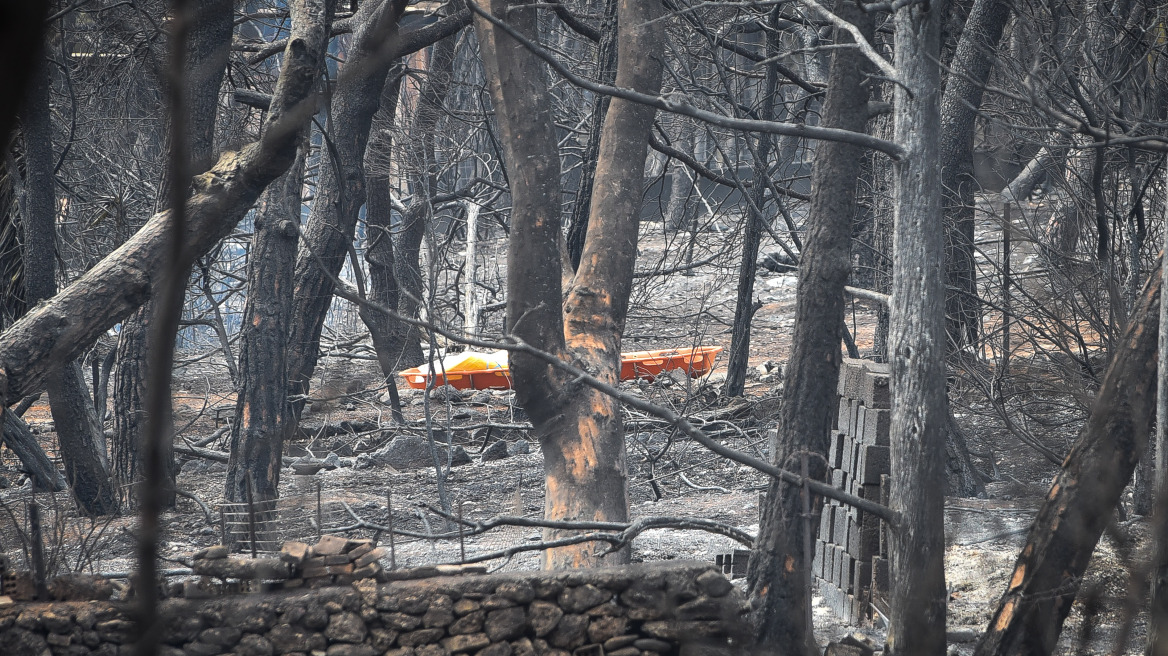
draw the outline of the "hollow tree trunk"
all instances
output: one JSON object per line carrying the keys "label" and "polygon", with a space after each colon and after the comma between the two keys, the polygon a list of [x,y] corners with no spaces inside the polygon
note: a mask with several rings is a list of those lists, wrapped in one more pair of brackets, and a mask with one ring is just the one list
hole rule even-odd
{"label": "hollow tree trunk", "polygon": [[[31,306],[56,294],[56,202],[54,190],[50,95],[51,78],[47,67],[42,67],[32,82],[22,118],[25,147],[27,210],[22,222],[24,234],[24,278],[27,304]],[[67,481],[81,509],[89,515],[104,515],[117,512],[119,505],[117,491],[109,475],[105,440],[101,425],[94,410],[78,358],[73,358],[58,370],[47,377],[45,383]]]}
{"label": "hollow tree trunk", "polygon": [[[321,267],[334,276],[339,274],[352,244],[359,211],[365,200],[365,179],[363,162],[373,116],[379,105],[382,87],[399,48],[397,23],[406,5],[405,0],[383,0],[362,3],[354,20],[356,29],[344,68],[336,84],[329,109],[332,128],[331,147],[322,155],[315,199],[304,232],[295,266],[294,287],[294,310],[289,333],[288,372],[294,393],[306,394],[318,358],[319,342],[325,319],[333,297],[334,285]],[[300,401],[293,406],[298,412],[302,405]]]}
{"label": "hollow tree trunk", "polygon": [[941,167],[946,240],[946,280],[949,288],[946,299],[947,333],[949,347],[958,350],[974,347],[978,342],[981,330],[981,310],[977,294],[977,275],[974,257],[974,195],[978,185],[974,178],[973,144],[977,114],[982,101],[983,91],[992,69],[998,45],[1011,12],[1011,4],[1006,0],[976,0],[965,24],[951,64],[953,71],[948,76],[941,105]]}
{"label": "hollow tree trunk", "polygon": [[[479,16],[476,25],[508,168],[513,204],[511,237],[508,254],[508,329],[515,336],[539,348],[590,367],[602,379],[614,383],[619,375],[620,344],[631,291],[648,136],[655,110],[614,98],[604,121],[587,234],[579,266],[561,310],[560,212],[559,157],[543,64],[502,29]],[[510,363],[518,400],[529,413],[545,454],[545,518],[627,521],[628,506],[623,427],[618,405],[609,397],[577,383],[531,357],[516,352]],[[619,0],[617,86],[654,94],[660,91],[662,35],[659,1]],[[544,566],[548,568],[595,565],[604,559],[596,545],[586,544],[545,551]],[[536,33],[535,9],[505,0],[493,0],[489,10],[531,40]],[[628,561],[627,549],[607,557],[612,562]],[[547,530],[545,538],[562,534]]]}
{"label": "hollow tree trunk", "polygon": [[894,16],[896,69],[903,84],[895,88],[894,138],[906,151],[894,167],[894,220],[893,281],[890,312],[889,345],[892,373],[891,464],[892,475],[891,505],[903,518],[894,533],[890,564],[892,614],[886,651],[899,656],[933,656],[946,653],[946,591],[944,577],[944,495],[938,491],[945,489],[947,410],[945,366],[943,227],[937,224],[942,212],[938,146],[941,83],[939,67],[941,23],[947,3],[938,1],[928,6],[916,5],[898,10]]}
{"label": "hollow tree trunk", "polygon": [[[845,291],[851,269],[851,232],[857,209],[857,185],[863,160],[863,149],[850,145],[825,141],[818,145],[812,175],[812,196],[807,223],[809,229],[801,253],[791,354],[785,371],[784,396],[774,463],[787,470],[800,471],[805,454],[809,475],[822,480],[836,403],[836,387],[841,361],[841,329],[844,321]],[[747,577],[754,610],[753,620],[758,644],[787,644],[792,653],[819,654],[810,620],[809,555],[805,550],[817,534],[819,499],[805,499],[806,491],[774,479],[768,488],[759,536],[750,559]],[[868,90],[864,83],[866,60],[856,49],[833,50],[821,125],[861,132],[866,126]],[[871,37],[874,18],[850,1],[836,1],[834,11]],[[838,41],[852,41],[842,30],[837,33]],[[813,510],[810,519],[804,516],[804,502]]]}
{"label": "hollow tree trunk", "polygon": [[1139,303],[1107,371],[1087,422],[1055,478],[1045,501],[1034,520],[1008,586],[975,652],[979,656],[1019,654],[1042,656],[1053,651],[1090,559],[1146,446],[1155,410],[1157,379],[1157,351],[1162,297],[1161,274],[1158,267],[1143,289]]}
{"label": "hollow tree trunk", "polygon": [[[229,0],[198,0],[194,9],[194,20],[188,37],[185,84],[189,107],[186,119],[186,141],[190,158],[188,171],[203,171],[213,163],[215,126],[220,88],[229,54],[233,26],[233,2]],[[128,499],[133,500],[142,475],[141,448],[146,424],[144,405],[147,393],[149,355],[153,350],[150,338],[157,304],[149,300],[123,324],[117,350],[118,373],[115,379],[114,406],[113,469],[116,477],[125,488]],[[169,482],[163,503],[165,507],[173,506],[175,501],[173,490],[176,470],[170,444],[168,440],[162,445],[165,476]],[[164,167],[155,207],[156,213],[166,210],[171,186],[169,167]],[[164,417],[163,422],[172,423],[172,418]]]}
{"label": "hollow tree trunk", "polygon": [[239,390],[230,437],[229,457],[224,496],[227,501],[239,503],[251,500],[260,501],[277,499],[283,444],[296,427],[288,397],[286,341],[292,310],[292,282],[298,242],[306,142],[290,170],[267,189],[255,214],[252,244],[248,260],[247,295],[239,337]]}

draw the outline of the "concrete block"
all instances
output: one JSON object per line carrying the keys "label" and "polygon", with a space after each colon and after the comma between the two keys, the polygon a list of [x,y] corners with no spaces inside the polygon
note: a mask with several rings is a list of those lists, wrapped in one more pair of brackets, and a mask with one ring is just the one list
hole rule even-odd
{"label": "concrete block", "polygon": [[850,400],[841,396],[838,403],[838,411],[836,423],[836,429],[846,434],[851,434],[851,426],[850,422],[852,413]]}
{"label": "concrete block", "polygon": [[890,446],[890,435],[891,415],[889,409],[877,409],[865,407],[862,443],[883,446]]}
{"label": "concrete block", "polygon": [[879,485],[882,475],[890,474],[890,447],[870,445],[860,445],[859,465],[855,471],[855,476],[861,485]]}
{"label": "concrete block", "polygon": [[890,366],[886,364],[869,363],[865,364],[865,370],[860,383],[861,389],[857,397],[862,400],[867,407],[871,408],[886,409],[891,407],[890,380]]}

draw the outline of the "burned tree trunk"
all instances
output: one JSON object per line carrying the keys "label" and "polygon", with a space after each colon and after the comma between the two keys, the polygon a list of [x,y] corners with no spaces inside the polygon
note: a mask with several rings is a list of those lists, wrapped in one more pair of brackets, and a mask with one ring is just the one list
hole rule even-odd
{"label": "burned tree trunk", "polygon": [[941,215],[939,155],[941,24],[946,5],[944,1],[900,9],[894,15],[896,72],[902,83],[895,86],[894,137],[906,152],[894,165],[894,216],[893,281],[890,311],[889,346],[892,369],[891,468],[892,472],[891,507],[903,517],[894,534],[890,563],[892,617],[886,651],[899,656],[932,656],[946,652],[946,592],[944,574],[944,500],[947,418],[944,327],[943,228],[937,223]]}
{"label": "burned tree trunk", "polygon": [[247,296],[239,338],[239,389],[231,435],[224,498],[232,503],[277,499],[283,444],[296,426],[288,399],[286,341],[292,310],[292,280],[297,250],[306,142],[290,171],[268,188],[255,215],[253,239],[248,261]]}
{"label": "burned tree trunk", "polygon": [[[366,209],[367,243],[365,259],[369,269],[369,300],[384,307],[397,309],[400,296],[395,269],[395,257],[392,227],[392,203],[390,195],[390,179],[388,171],[370,161],[375,147],[377,152],[389,152],[390,144],[387,139],[381,143],[370,142],[366,155],[366,182],[367,190]],[[396,372],[407,367],[402,361],[401,355],[407,327],[394,318],[361,304],[359,311],[362,320],[368,328],[388,390],[395,419],[402,420],[396,380]],[[382,91],[379,113],[388,122],[392,122],[396,113],[402,78],[395,69],[387,80]]]}
{"label": "burned tree trunk", "polygon": [[[25,160],[28,179],[25,188],[27,210],[22,222],[24,233],[24,276],[27,304],[32,305],[56,294],[56,205],[50,118],[50,74],[45,66],[34,78],[21,120],[25,146]],[[82,511],[92,515],[104,515],[117,512],[119,505],[117,493],[109,474],[105,437],[90,399],[78,359],[74,358],[46,378],[45,383],[67,481]]]}
{"label": "burned tree trunk", "polygon": [[[37,307],[0,335],[0,402],[25,396],[39,386],[49,374],[80,353],[99,336],[151,297],[154,271],[163,270],[173,229],[169,211],[155,214],[132,238],[55,296]],[[331,26],[331,10],[289,40],[273,103],[261,138],[236,152],[225,153],[211,170],[192,181],[193,191],[186,204],[187,219],[182,239],[191,258],[207,251],[233,230],[269,183],[285,171],[295,158],[300,130],[310,117],[315,103],[305,101],[317,77],[319,51]]]}
{"label": "burned tree trunk", "polygon": [[288,373],[294,392],[305,394],[317,361],[320,338],[327,312],[332,302],[334,285],[322,267],[332,276],[339,274],[353,241],[359,210],[365,202],[365,179],[363,161],[373,117],[378,108],[386,76],[399,51],[397,23],[406,5],[405,0],[382,0],[362,3],[353,21],[357,27],[345,66],[336,84],[329,111],[332,128],[329,148],[322,155],[316,194],[296,261],[294,280],[294,311],[288,337]]}
{"label": "burned tree trunk", "polygon": [[[186,141],[190,158],[188,171],[203,171],[213,163],[214,139],[220,87],[228,61],[233,25],[233,2],[229,0],[199,0],[195,9],[196,14],[187,44],[186,71],[186,95],[190,104],[186,121]],[[144,407],[147,391],[149,353],[154,350],[150,336],[158,304],[149,300],[123,324],[117,349],[118,372],[115,379],[114,406],[113,470],[119,481],[125,488],[129,499],[134,499],[137,485],[142,476],[141,449],[146,424]],[[172,489],[175,473],[174,459],[168,442],[162,445],[166,479],[170,482],[163,504],[167,507],[173,506],[175,499]],[[155,209],[158,213],[166,209],[172,183],[168,167],[164,167]],[[169,424],[173,420],[167,417],[161,419]]]}
{"label": "burned tree trunk", "polygon": [[[801,254],[791,355],[787,364],[777,450],[771,462],[784,469],[800,472],[805,462],[808,475],[822,480],[836,403],[836,383],[839,374],[846,285],[851,271],[851,236],[853,219],[857,212],[857,185],[863,160],[863,150],[856,146],[833,142],[819,143],[812,175],[812,197],[807,224],[809,228]],[[759,644],[786,644],[795,653],[818,653],[810,620],[809,566],[812,558],[805,548],[814,544],[821,499],[807,499],[808,490],[773,479],[768,488],[759,535],[749,562],[748,587],[755,601],[754,624]],[[868,89],[864,82],[866,59],[856,49],[833,50],[821,125],[860,132],[866,127]],[[853,3],[843,0],[836,3],[835,12],[871,37],[874,18]],[[851,41],[841,29],[839,41]],[[805,516],[805,507],[812,510],[811,517]]]}
{"label": "burned tree trunk", "polygon": [[[597,95],[594,100],[590,126],[581,160],[581,175],[567,229],[566,242],[568,253],[573,269],[578,268],[584,247],[591,206],[591,197],[595,179],[602,130],[610,101],[607,95]],[[600,0],[596,3],[602,5],[602,14],[596,64],[596,80],[611,85],[615,80],[617,60],[617,33],[616,18],[617,0]]]}
{"label": "burned tree trunk", "polygon": [[[513,201],[511,240],[508,253],[508,329],[515,336],[539,348],[593,369],[602,380],[615,383],[619,374],[620,344],[631,291],[648,136],[656,110],[614,97],[604,121],[587,234],[578,269],[561,307],[560,201],[558,149],[542,62],[502,28],[481,15],[475,22],[501,134]],[[629,515],[622,420],[615,400],[564,376],[533,357],[515,353],[510,364],[518,400],[529,413],[544,451],[546,491],[545,518],[625,521]],[[656,94],[661,86],[662,8],[658,1],[620,0],[617,11],[619,24],[617,86]],[[529,40],[536,34],[536,9],[506,0],[494,0],[489,10]],[[575,567],[599,564],[604,558],[595,545],[585,544],[545,552],[545,568]],[[628,561],[627,549],[608,558],[615,562]]]}
{"label": "burned tree trunk", "polygon": [[1013,575],[993,617],[975,652],[979,656],[1027,655],[1038,656],[1052,653],[1097,543],[1108,523],[1147,443],[1155,408],[1157,380],[1157,345],[1160,326],[1159,305],[1162,301],[1161,273],[1158,269],[1147,281],[1137,307],[1105,375],[1086,425],[1069,453],[1031,527],[1028,538],[1016,562]]}
{"label": "burned tree trunk", "polygon": [[982,101],[983,90],[993,65],[995,52],[1011,12],[1008,0],[976,0],[964,27],[952,63],[953,72],[948,76],[941,106],[941,160],[943,199],[947,245],[947,284],[950,289],[946,299],[947,334],[950,347],[957,349],[970,348],[977,344],[981,329],[981,311],[978,300],[974,256],[974,194],[978,186],[974,178],[973,143],[977,113]]}

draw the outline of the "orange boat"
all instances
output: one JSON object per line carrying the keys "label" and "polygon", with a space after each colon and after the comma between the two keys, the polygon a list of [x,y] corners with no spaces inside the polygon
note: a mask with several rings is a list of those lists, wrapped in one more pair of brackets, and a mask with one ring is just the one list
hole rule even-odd
{"label": "orange boat", "polygon": [[[652,381],[663,372],[680,370],[695,378],[708,374],[712,370],[716,357],[723,349],[718,346],[705,346],[689,349],[674,349],[622,353],[621,380],[642,379]],[[449,385],[457,389],[510,389],[512,385],[508,367],[486,369],[465,370],[436,373],[435,386]],[[400,372],[410,387],[416,389],[423,389],[427,386],[429,374],[416,367]]]}

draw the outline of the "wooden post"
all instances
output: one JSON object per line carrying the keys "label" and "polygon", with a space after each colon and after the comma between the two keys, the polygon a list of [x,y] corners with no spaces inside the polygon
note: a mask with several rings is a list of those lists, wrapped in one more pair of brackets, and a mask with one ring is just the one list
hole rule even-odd
{"label": "wooden post", "polygon": [[464,325],[463,334],[469,339],[476,339],[478,335],[478,319],[480,308],[478,300],[479,296],[476,289],[477,271],[476,251],[477,247],[477,220],[482,207],[471,199],[465,203],[466,211],[466,223],[465,276],[465,285],[463,303]]}
{"label": "wooden post", "polygon": [[45,561],[40,509],[36,501],[32,500],[28,507],[29,532],[31,541],[30,548],[36,591],[36,598],[43,601],[48,599],[48,594],[46,580],[47,575]]}
{"label": "wooden post", "polygon": [[256,559],[257,555],[256,540],[257,542],[254,497],[252,482],[250,477],[246,477],[247,511],[248,529],[251,546],[251,557]]}
{"label": "wooden post", "polygon": [[465,548],[465,540],[463,522],[463,503],[460,498],[457,505],[460,554],[460,563],[464,564],[466,559]]}
{"label": "wooden post", "polygon": [[386,494],[387,498],[387,511],[388,519],[387,526],[389,535],[390,555],[390,570],[396,569],[396,554],[394,528],[393,508],[392,501],[392,487],[389,487]]}
{"label": "wooden post", "polygon": [[317,535],[318,540],[323,536],[323,522],[322,499],[322,487],[319,479],[316,483],[316,513]]}

